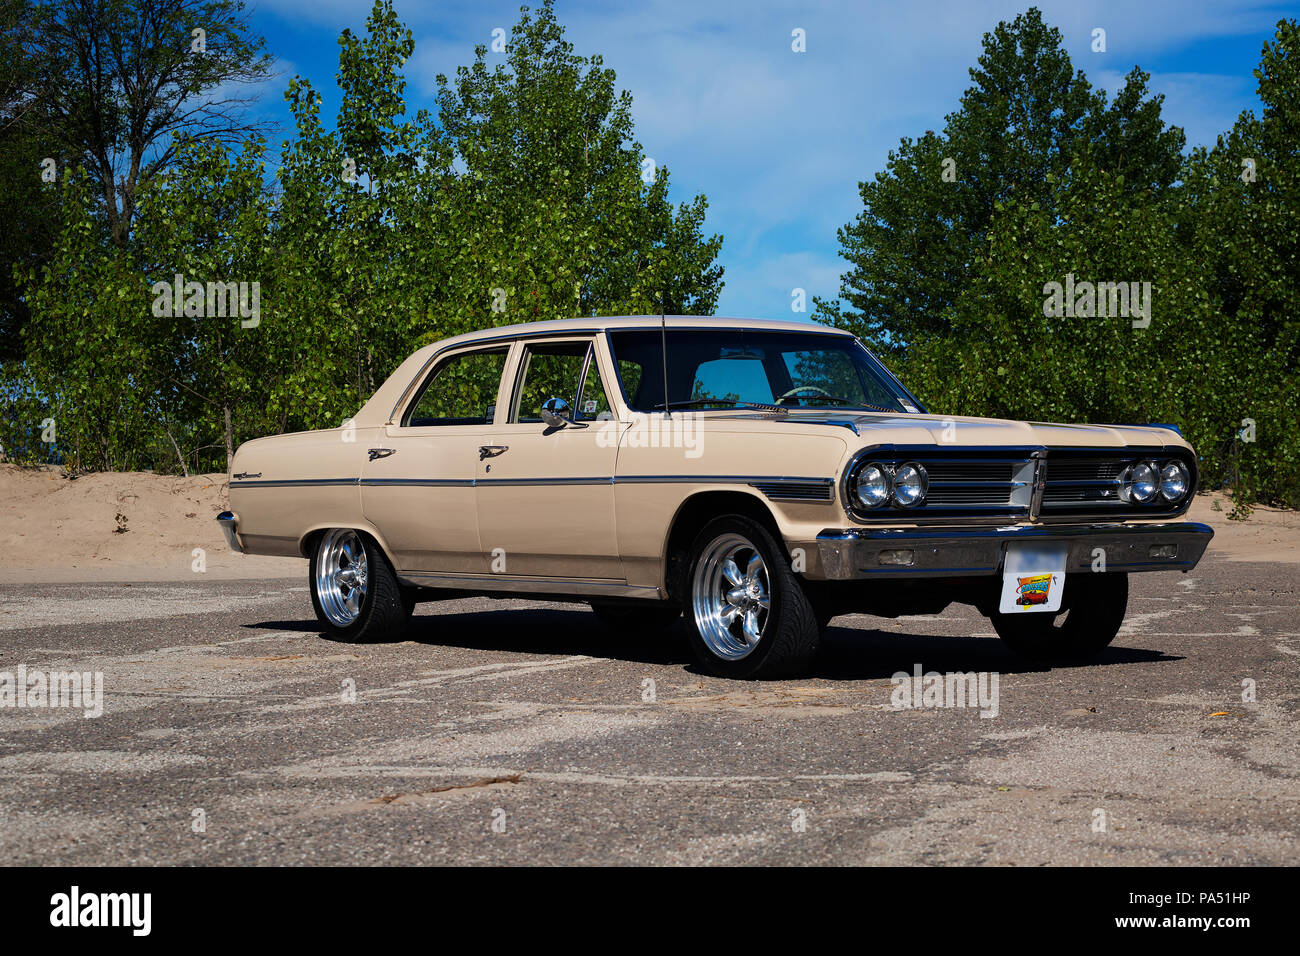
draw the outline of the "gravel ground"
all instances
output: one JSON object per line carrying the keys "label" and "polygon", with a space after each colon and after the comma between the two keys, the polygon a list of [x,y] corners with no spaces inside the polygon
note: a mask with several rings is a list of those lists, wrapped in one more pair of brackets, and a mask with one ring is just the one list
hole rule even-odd
{"label": "gravel ground", "polygon": [[[680,632],[650,639],[606,632],[584,605],[474,599],[420,605],[406,641],[369,646],[334,642],[318,634],[304,581],[284,579],[117,584],[0,585],[0,670],[103,672],[103,715],[91,719],[73,708],[0,708],[0,859],[33,864],[708,864],[1291,864],[1297,857],[1300,810],[1300,575],[1295,564],[1224,562],[1210,554],[1193,574],[1136,574],[1126,627],[1110,649],[1092,665],[1042,669],[1011,657],[975,611],[957,606],[938,616],[892,620],[855,616],[836,619],[819,662],[801,679],[757,684],[718,680],[695,669]],[[892,674],[979,672],[997,677],[997,707],[894,708]],[[1255,700],[1243,702],[1243,681],[1253,681]]]}

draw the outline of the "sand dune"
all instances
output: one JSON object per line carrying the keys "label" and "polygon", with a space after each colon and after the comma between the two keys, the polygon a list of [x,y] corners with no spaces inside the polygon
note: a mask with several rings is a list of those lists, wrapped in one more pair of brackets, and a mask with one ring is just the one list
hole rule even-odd
{"label": "sand dune", "polygon": [[[93,473],[70,480],[59,468],[27,468],[0,463],[0,568],[15,583],[184,580],[196,578],[194,549],[203,549],[204,574],[216,578],[307,577],[306,560],[242,555],[230,552],[213,518],[227,507],[226,474],[198,475],[187,478],[141,473]],[[1238,561],[1300,562],[1300,512],[1258,507],[1247,522],[1228,521],[1231,504],[1222,493],[1199,494],[1190,516],[1216,528],[1210,555]]]}

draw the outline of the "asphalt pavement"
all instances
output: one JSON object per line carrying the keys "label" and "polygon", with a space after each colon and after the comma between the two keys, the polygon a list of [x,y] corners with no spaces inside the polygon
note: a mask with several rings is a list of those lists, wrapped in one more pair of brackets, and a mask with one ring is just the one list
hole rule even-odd
{"label": "asphalt pavement", "polygon": [[[585,605],[478,599],[421,604],[405,641],[361,646],[321,637],[304,581],[290,579],[44,586],[0,585],[0,674],[102,673],[101,714],[90,694],[76,707],[0,705],[0,861],[11,864],[828,864],[1294,864],[1300,836],[1300,565],[1228,562],[1209,555],[1195,572],[1134,575],[1128,620],[1114,645],[1091,665],[1045,668],[1015,659],[974,609],[956,606],[937,616],[889,620],[856,615],[835,620],[816,665],[795,681],[737,682],[711,677],[694,667],[682,633],[643,638],[604,630]],[[898,674],[976,675],[939,703],[893,678]]]}

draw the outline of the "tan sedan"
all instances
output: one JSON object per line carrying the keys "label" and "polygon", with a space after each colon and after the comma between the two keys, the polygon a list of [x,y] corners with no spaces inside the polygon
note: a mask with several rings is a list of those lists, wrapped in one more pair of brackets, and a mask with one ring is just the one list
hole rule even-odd
{"label": "tan sedan", "polygon": [[587,600],[611,627],[664,628],[683,616],[700,663],[724,677],[769,676],[797,671],[814,652],[826,623],[837,613],[934,614],[956,600],[978,607],[1013,650],[1042,660],[1096,654],[1113,639],[1126,613],[1128,573],[1194,568],[1213,531],[1182,519],[1196,487],[1196,456],[1173,426],[1061,425],[931,414],[854,336],[809,322],[654,316],[564,320],[482,330],[426,346],[403,363],[353,418],[338,428],[268,437],[243,443],[231,463],[230,510],[218,517],[232,547],[245,552],[309,557],[314,608],[326,632],[359,641],[399,635],[416,602],[469,592]]}

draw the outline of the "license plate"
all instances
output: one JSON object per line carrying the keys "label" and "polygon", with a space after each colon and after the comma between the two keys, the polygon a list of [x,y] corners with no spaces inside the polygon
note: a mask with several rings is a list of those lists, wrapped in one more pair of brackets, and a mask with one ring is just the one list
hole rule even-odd
{"label": "license plate", "polygon": [[1049,546],[1009,543],[1005,557],[999,611],[1004,614],[1017,614],[1037,612],[1055,612],[1060,610],[1065,582],[1067,550],[1065,546]]}

